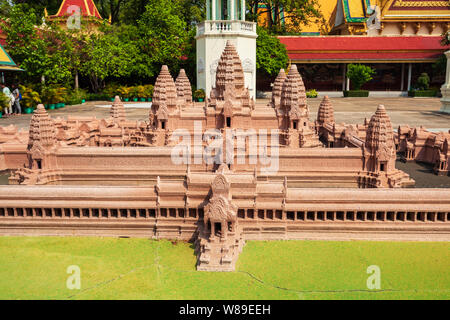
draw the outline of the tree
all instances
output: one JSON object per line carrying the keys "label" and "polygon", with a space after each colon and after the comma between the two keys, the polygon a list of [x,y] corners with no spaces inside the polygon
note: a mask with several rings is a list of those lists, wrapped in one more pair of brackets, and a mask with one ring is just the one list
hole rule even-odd
{"label": "tree", "polygon": [[267,30],[258,26],[257,29],[258,37],[256,41],[257,43],[257,54],[256,63],[257,71],[264,73],[268,75],[273,76],[277,75],[281,69],[286,68],[289,59],[288,58],[287,51],[285,45],[281,43],[279,39],[275,36],[270,34]]}
{"label": "tree", "polygon": [[362,86],[366,83],[373,79],[373,77],[372,76],[376,74],[375,70],[371,67],[359,64],[349,64],[348,67],[347,77],[350,79],[354,90],[361,90]]}
{"label": "tree", "polygon": [[56,14],[60,6],[61,2],[61,0],[36,0],[32,1],[26,0],[11,0],[13,1],[9,1],[14,4],[18,4],[26,6],[26,11],[31,8],[35,13],[35,23],[41,23],[42,21],[42,17],[44,17],[44,11],[46,8],[50,15],[51,14]]}
{"label": "tree", "polygon": [[31,78],[39,79],[46,74],[51,67],[51,62],[46,53],[46,44],[44,39],[38,34],[38,30],[35,26],[36,16],[34,9],[24,10],[26,7],[22,5],[16,5],[11,8],[8,21],[2,24],[2,28],[7,35],[6,41],[9,53],[17,64],[27,72],[27,76]]}
{"label": "tree", "polygon": [[133,73],[136,74],[136,68],[137,63],[135,58],[141,55],[137,42],[129,41],[123,41],[123,34],[126,34],[129,30],[123,30],[122,27],[106,27],[103,33],[93,33],[86,37],[85,44],[82,48],[82,54],[83,60],[78,69],[82,75],[89,77],[93,92],[97,92],[105,86],[104,80],[109,77],[114,78],[130,77]]}
{"label": "tree", "polygon": [[188,50],[189,42],[189,33],[187,23],[177,14],[181,11],[180,2],[176,1],[172,2],[164,0],[153,0],[151,5],[146,5],[146,10],[142,15],[138,22],[138,27],[142,52],[147,68],[146,76],[151,77],[159,73],[160,66],[164,64],[168,65],[173,71],[177,71]]}
{"label": "tree", "polygon": [[297,33],[301,31],[301,25],[308,25],[312,20],[316,19],[316,22],[320,21],[323,17],[320,10],[320,6],[317,0],[247,0],[248,18],[253,21],[258,21],[258,18],[262,16],[266,19],[268,29],[272,32],[279,34],[289,32],[293,32]]}

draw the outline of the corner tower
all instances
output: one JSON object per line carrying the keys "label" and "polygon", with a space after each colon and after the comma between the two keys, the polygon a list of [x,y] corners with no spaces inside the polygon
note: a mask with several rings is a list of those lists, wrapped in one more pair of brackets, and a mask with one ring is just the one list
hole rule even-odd
{"label": "corner tower", "polygon": [[221,54],[225,48],[228,40],[235,45],[241,61],[244,73],[245,83],[245,87],[249,89],[250,95],[254,100],[256,96],[256,22],[245,22],[246,7],[245,0],[206,0],[207,14],[207,20],[198,24],[196,37],[197,43],[197,87],[205,90],[207,96],[209,96],[212,88],[215,88],[216,73]]}

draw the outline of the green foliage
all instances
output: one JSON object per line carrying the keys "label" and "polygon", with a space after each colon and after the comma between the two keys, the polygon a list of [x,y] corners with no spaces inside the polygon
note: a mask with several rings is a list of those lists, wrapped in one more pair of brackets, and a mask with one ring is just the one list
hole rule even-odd
{"label": "green foliage", "polygon": [[38,92],[34,91],[32,87],[20,86],[20,91],[22,95],[22,99],[20,102],[21,106],[25,108],[36,108],[38,104],[42,103],[40,96]]}
{"label": "green foliage", "polygon": [[417,80],[415,87],[418,90],[424,91],[429,89],[430,85],[430,78],[427,73],[422,73]]}
{"label": "green foliage", "polygon": [[138,22],[138,28],[141,41],[140,44],[142,49],[141,56],[144,59],[143,64],[145,67],[142,71],[146,77],[153,77],[159,73],[161,65],[166,64],[169,68],[175,72],[179,70],[182,56],[185,55],[189,42],[190,37],[187,22],[182,19],[179,14],[183,9],[178,1],[153,0],[151,4],[147,5],[145,10]]}
{"label": "green foliage", "polygon": [[306,94],[307,98],[317,98],[318,96],[318,92],[314,89],[307,91]]}
{"label": "green foliage", "polygon": [[433,68],[433,72],[436,76],[437,75],[445,76],[447,65],[447,59],[445,54],[443,54],[439,57],[438,61],[434,63],[432,67]]}
{"label": "green foliage", "polygon": [[263,28],[257,27],[258,38],[256,39],[257,44],[257,48],[256,67],[258,71],[266,74],[272,76],[276,76],[281,69],[286,68],[289,58],[288,60],[287,50],[284,44],[283,45],[276,36],[269,34],[269,32]]}
{"label": "green foliage", "polygon": [[267,19],[267,29],[276,34],[295,33],[300,33],[302,25],[308,25],[312,22],[322,22],[323,25],[325,21],[321,12],[318,0],[247,0],[248,18],[256,22],[262,16]]}
{"label": "green foliage", "polygon": [[61,87],[56,85],[52,85],[48,86],[42,86],[40,96],[43,104],[53,104],[62,103],[66,101],[68,93],[68,91],[65,87]]}
{"label": "green foliage", "polygon": [[408,96],[413,97],[436,97],[439,91],[440,90],[412,90],[408,92]]}
{"label": "green foliage", "polygon": [[64,103],[67,105],[77,105],[82,104],[82,101],[84,98],[85,100],[88,95],[88,93],[86,91],[82,89],[77,89],[79,90],[74,90],[67,93],[65,97]]}
{"label": "green foliage", "polygon": [[115,98],[116,95],[120,95],[118,91],[118,90],[120,86],[116,83],[112,82],[112,83],[107,84],[103,91],[103,93],[107,95],[111,98]]}
{"label": "green foliage", "polygon": [[130,98],[131,92],[131,88],[124,86],[120,86],[118,89],[118,93],[122,99]]}
{"label": "green foliage", "polygon": [[344,91],[344,97],[368,97],[370,93],[369,91],[365,90],[352,90],[350,91]]}
{"label": "green foliage", "polygon": [[146,98],[152,98],[153,96],[154,90],[154,86],[150,84],[151,85],[145,85],[144,88],[145,88],[144,95],[143,97]]}
{"label": "green foliage", "polygon": [[359,64],[349,64],[348,67],[347,77],[350,79],[354,90],[360,90],[363,85],[373,79],[373,75],[377,74],[376,73],[374,69],[368,66],[363,65]]}
{"label": "green foliage", "polygon": [[9,107],[9,98],[1,92],[0,93],[0,112],[1,112],[5,109]]}
{"label": "green foliage", "polygon": [[194,91],[193,97],[198,100],[199,99],[205,99],[206,95],[204,90],[203,89],[199,89]]}

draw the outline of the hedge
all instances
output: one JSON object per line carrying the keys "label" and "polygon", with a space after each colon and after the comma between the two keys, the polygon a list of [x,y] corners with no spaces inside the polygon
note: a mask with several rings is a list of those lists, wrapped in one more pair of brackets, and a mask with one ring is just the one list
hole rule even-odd
{"label": "hedge", "polygon": [[365,90],[352,90],[348,91],[344,91],[344,97],[369,97],[369,91]]}

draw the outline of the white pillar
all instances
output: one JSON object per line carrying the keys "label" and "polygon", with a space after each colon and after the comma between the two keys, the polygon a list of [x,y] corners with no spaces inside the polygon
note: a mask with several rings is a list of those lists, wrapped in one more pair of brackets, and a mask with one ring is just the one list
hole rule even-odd
{"label": "white pillar", "polygon": [[216,0],[212,0],[212,11],[211,20],[217,20],[216,17]]}
{"label": "white pillar", "polygon": [[244,21],[246,20],[245,13],[246,15],[246,5],[245,0],[241,0],[241,20]]}
{"label": "white pillar", "polygon": [[446,80],[446,83],[442,86],[441,90],[443,98],[441,99],[442,105],[441,112],[450,114],[450,51],[446,51],[445,54],[447,58]]}
{"label": "white pillar", "polygon": [[230,7],[228,8],[229,16],[229,20],[236,20],[235,13],[235,0],[229,0]]}
{"label": "white pillar", "polygon": [[407,90],[409,91],[411,90],[412,74],[412,63],[409,63],[408,70],[408,85]]}
{"label": "white pillar", "polygon": [[445,54],[447,58],[447,62],[446,77],[446,81],[443,87],[450,88],[450,51],[447,51]]}
{"label": "white pillar", "polygon": [[346,64],[346,90],[350,91],[350,78],[347,77],[348,68],[348,64]]}

